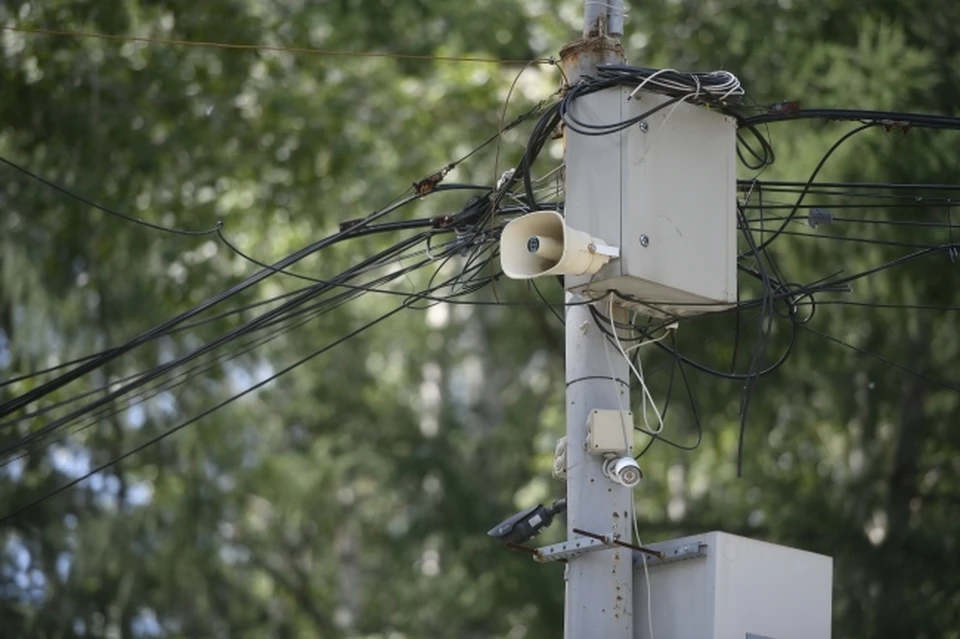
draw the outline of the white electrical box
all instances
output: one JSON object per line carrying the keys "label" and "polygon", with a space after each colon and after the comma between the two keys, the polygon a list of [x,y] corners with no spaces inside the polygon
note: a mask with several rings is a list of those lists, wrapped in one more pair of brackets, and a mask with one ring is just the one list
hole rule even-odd
{"label": "white electrical box", "polygon": [[[663,108],[622,132],[596,136],[584,135],[566,128],[567,172],[565,215],[569,225],[620,249],[620,259],[613,260],[594,275],[570,278],[569,289],[599,299],[613,289],[634,300],[629,306],[655,316],[692,315],[727,309],[737,302],[737,281],[736,120],[718,111],[680,101]],[[629,88],[612,88],[578,98],[571,105],[571,113],[583,123],[607,124],[625,121],[663,104],[670,98],[642,91],[628,101]],[[598,187],[610,184],[609,174],[620,172],[620,190]]]}
{"label": "white electrical box", "polygon": [[[665,553],[665,560],[648,559],[653,632],[654,639],[827,639],[831,638],[832,559],[826,556],[719,532],[711,533],[648,545]],[[634,562],[634,636],[638,639],[649,639],[647,587],[641,558],[637,555]]]}
{"label": "white electrical box", "polygon": [[608,454],[624,454],[632,453],[634,436],[633,415],[631,411],[607,410],[595,409],[590,412],[587,425],[588,435],[587,448],[590,453],[599,455]]}

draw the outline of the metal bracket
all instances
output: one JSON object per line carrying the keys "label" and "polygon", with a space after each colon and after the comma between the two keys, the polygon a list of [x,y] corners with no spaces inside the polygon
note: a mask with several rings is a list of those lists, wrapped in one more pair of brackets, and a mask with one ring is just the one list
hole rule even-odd
{"label": "metal bracket", "polygon": [[595,254],[605,256],[611,258],[620,258],[620,249],[617,247],[606,245],[600,245],[592,242],[588,247],[589,251]]}
{"label": "metal bracket", "polygon": [[608,548],[610,546],[599,540],[588,538],[580,538],[575,540],[571,540],[539,548],[534,557],[536,561],[543,562],[559,561],[573,558],[588,553]]}
{"label": "metal bracket", "polygon": [[[649,568],[682,561],[700,558],[705,558],[707,555],[708,547],[706,543],[693,541],[681,544],[667,545],[656,548],[662,552],[661,557],[646,557],[646,566]],[[644,558],[637,553],[634,554],[634,566],[643,566]]]}
{"label": "metal bracket", "polygon": [[584,537],[556,544],[531,551],[537,561],[543,562],[565,560],[587,553],[608,548],[621,547],[648,554],[658,559],[663,559],[662,552],[623,541],[615,536],[602,535],[574,527],[573,532]]}

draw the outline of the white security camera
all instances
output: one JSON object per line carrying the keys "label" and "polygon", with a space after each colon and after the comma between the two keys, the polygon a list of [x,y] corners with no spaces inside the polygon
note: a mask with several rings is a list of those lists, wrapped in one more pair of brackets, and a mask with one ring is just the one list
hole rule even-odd
{"label": "white security camera", "polygon": [[611,458],[605,461],[603,467],[604,474],[610,479],[616,483],[628,488],[634,488],[639,484],[643,476],[638,463],[633,457],[627,456],[616,458]]}

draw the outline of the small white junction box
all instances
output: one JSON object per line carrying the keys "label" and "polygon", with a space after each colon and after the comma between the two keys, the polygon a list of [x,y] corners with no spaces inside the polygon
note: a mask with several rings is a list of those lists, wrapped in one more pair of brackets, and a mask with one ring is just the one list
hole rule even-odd
{"label": "small white junction box", "polygon": [[[832,559],[826,556],[719,532],[710,533],[648,545],[667,554],[664,560],[648,560],[654,639],[831,639]],[[636,553],[634,563],[634,636],[638,639],[649,639],[647,589],[641,557]]]}
{"label": "small white junction box", "polygon": [[[566,128],[567,174],[565,213],[568,225],[619,248],[621,255],[594,275],[568,278],[568,289],[601,299],[610,289],[636,300],[635,309],[654,315],[691,315],[723,310],[737,303],[737,243],[736,120],[718,111],[680,101],[667,106],[620,133],[587,136]],[[628,101],[629,88],[611,88],[578,98],[570,105],[573,116],[586,123],[607,124],[624,121],[647,112],[670,99],[658,94],[641,92]],[[621,173],[620,190],[603,189],[611,174]]]}
{"label": "small white junction box", "polygon": [[632,453],[634,439],[633,414],[629,411],[593,409],[588,416],[587,430],[588,434],[587,449],[589,453],[598,455],[611,454],[619,454],[624,455]]}

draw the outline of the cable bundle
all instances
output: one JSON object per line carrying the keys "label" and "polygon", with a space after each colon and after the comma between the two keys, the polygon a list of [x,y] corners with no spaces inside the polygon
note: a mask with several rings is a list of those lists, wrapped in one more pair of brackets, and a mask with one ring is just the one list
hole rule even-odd
{"label": "cable bundle", "polygon": [[[807,326],[815,312],[818,294],[847,292],[850,283],[904,263],[946,252],[953,258],[957,250],[949,213],[946,223],[873,220],[869,223],[920,224],[947,231],[949,243],[917,246],[920,250],[846,277],[832,276],[801,286],[786,280],[769,247],[776,237],[797,233],[787,230],[790,223],[804,223],[796,217],[807,195],[848,195],[855,185],[814,182],[820,168],[838,146],[856,132],[870,128],[960,128],[960,118],[884,112],[833,110],[773,112],[747,118],[741,82],[730,72],[689,73],[610,64],[566,90],[561,100],[541,102],[458,161],[416,183],[415,193],[361,219],[343,223],[339,233],[317,241],[270,266],[244,254],[226,239],[221,226],[200,232],[162,227],[116,212],[79,196],[0,157],[0,162],[66,195],[114,216],[158,230],[185,235],[215,234],[230,250],[263,269],[127,342],[75,361],[0,382],[0,389],[59,370],[64,373],[0,403],[0,467],[190,381],[368,292],[400,296],[399,306],[326,345],[253,386],[196,415],[7,515],[1,522],[162,439],[404,309],[423,307],[425,302],[450,301],[481,289],[500,277],[492,265],[497,255],[497,239],[502,227],[490,223],[494,217],[547,208],[562,210],[563,201],[538,202],[536,185],[561,170],[560,166],[536,178],[533,169],[537,158],[562,124],[583,135],[615,134],[665,108],[675,109],[683,102],[713,109],[737,119],[740,157],[748,167],[759,169],[773,162],[773,148],[757,127],[778,121],[808,118],[859,121],[865,123],[832,146],[807,182],[767,183],[754,179],[740,183],[747,194],[740,206],[739,225],[747,248],[740,254],[739,270],[762,283],[762,296],[737,302],[733,352],[729,372],[701,364],[678,351],[672,316],[661,325],[618,324],[591,307],[595,320],[641,381],[644,377],[639,360],[640,347],[649,343],[671,356],[670,383],[662,410],[654,406],[656,426],[647,423],[648,447],[656,440],[688,451],[701,443],[702,428],[684,368],[745,383],[741,403],[741,429],[745,426],[751,393],[757,379],[778,369],[790,355],[799,328],[820,334]],[[520,162],[495,185],[439,184],[451,169],[532,115],[539,115]],[[192,345],[175,359],[113,379],[102,375],[107,364],[151,342],[227,317],[240,317],[263,306],[269,307],[204,343]],[[339,242],[375,234],[417,231],[382,251],[325,280],[290,272],[290,266]],[[665,95],[666,100],[630,120],[605,124],[583,123],[570,112],[575,99],[611,87],[630,87],[629,100],[643,91]],[[671,442],[662,433],[676,369],[686,387],[697,428],[697,440],[690,445]],[[433,193],[456,190],[481,191],[454,214],[431,218],[380,221],[384,217]],[[272,298],[210,314],[210,310],[278,273],[310,281],[310,285]],[[741,373],[737,366],[742,312],[759,313],[756,338],[747,370]],[[383,288],[424,268],[436,269],[426,286],[415,292]],[[785,349],[775,357],[767,356],[776,317],[790,320]],[[762,200],[764,190],[797,196],[785,215],[772,217],[763,210],[779,206]],[[70,384],[92,374],[104,384],[45,405]],[[924,205],[949,207],[953,197],[924,199]],[[444,266],[456,258],[457,273],[439,277]],[[761,145],[756,150],[739,135],[748,130]],[[925,185],[933,190],[957,190],[955,185]],[[847,348],[863,351],[834,337],[823,336]],[[615,329],[632,330],[635,337],[621,337]],[[907,185],[871,185],[902,190]],[[645,388],[643,403],[654,399]],[[851,218],[832,217],[835,222],[851,222]],[[960,388],[924,377],[959,392]],[[746,211],[758,211],[760,217],[747,217]],[[767,230],[768,222],[778,222],[778,228]],[[743,159],[747,153],[757,161],[752,164]],[[654,309],[658,301],[642,300]],[[863,238],[820,238],[865,241]],[[502,205],[508,197],[517,205]],[[441,233],[451,240],[438,242]],[[47,423],[34,425],[44,415]],[[915,207],[921,200],[908,198]]]}
{"label": "cable bundle", "polygon": [[612,79],[623,85],[636,85],[627,99],[633,99],[639,91],[644,90],[672,97],[685,96],[692,96],[691,101],[695,103],[699,102],[725,105],[730,98],[738,98],[744,95],[744,91],[738,78],[733,74],[724,70],[705,72],[680,72],[673,69],[655,69],[622,65],[605,65],[598,68],[598,77],[604,79]]}
{"label": "cable bundle", "polygon": [[[580,82],[569,89],[560,104],[560,114],[564,122],[571,130],[584,135],[606,135],[624,130],[648,118],[660,110],[685,102],[713,107],[733,115],[732,107],[739,103],[744,91],[738,78],[727,71],[718,71],[703,73],[683,73],[670,69],[654,69],[621,65],[606,65],[598,68],[596,77],[583,78]],[[571,113],[571,106],[574,100],[594,92],[617,86],[625,86],[633,88],[627,100],[635,98],[638,92],[643,90],[664,95],[670,99],[645,112],[623,121],[613,123],[597,124],[583,122]]]}

